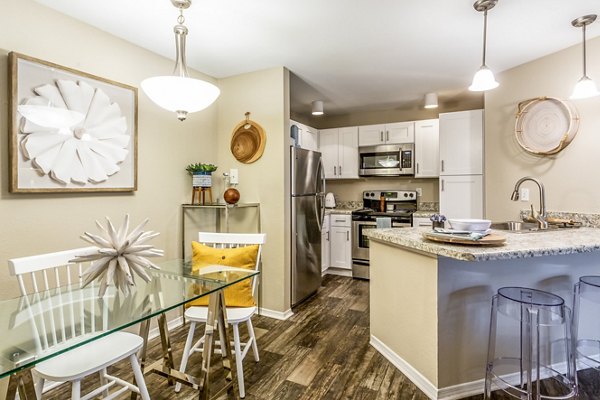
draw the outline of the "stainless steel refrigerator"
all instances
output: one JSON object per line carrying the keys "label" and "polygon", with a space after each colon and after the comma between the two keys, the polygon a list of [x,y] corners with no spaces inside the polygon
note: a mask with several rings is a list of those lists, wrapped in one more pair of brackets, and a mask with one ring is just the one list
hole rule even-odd
{"label": "stainless steel refrigerator", "polygon": [[325,179],[321,153],[291,146],[291,242],[291,303],[293,307],[317,291],[321,283],[321,232],[325,209],[324,205]]}

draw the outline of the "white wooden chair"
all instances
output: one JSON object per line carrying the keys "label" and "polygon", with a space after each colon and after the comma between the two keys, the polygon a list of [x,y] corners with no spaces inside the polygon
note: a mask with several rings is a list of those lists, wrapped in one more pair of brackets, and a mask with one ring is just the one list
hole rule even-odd
{"label": "white wooden chair", "polygon": [[[107,329],[109,310],[96,300],[98,287],[90,287],[72,293],[60,287],[81,282],[82,264],[75,264],[68,262],[77,256],[90,254],[98,250],[95,246],[8,260],[10,273],[17,277],[21,295],[31,294],[31,300],[27,306],[29,321],[34,331],[36,350],[38,354],[54,351],[58,348],[69,347],[72,342],[85,340],[85,337]],[[41,399],[45,381],[60,382],[72,382],[71,398],[75,400],[87,400],[102,394],[105,399],[113,399],[128,390],[139,394],[143,400],[150,400],[136,352],[143,346],[143,339],[137,335],[125,332],[116,332],[87,343],[37,364],[33,371],[36,387],[37,398]],[[128,357],[138,386],[107,374],[107,367]],[[81,398],[81,379],[99,372],[101,386]],[[121,389],[108,393],[113,385],[118,385]]]}
{"label": "white wooden chair", "polygon": [[[228,324],[232,325],[234,339],[233,343],[240,397],[245,398],[245,392],[243,370],[243,360],[252,347],[255,361],[259,362],[259,354],[251,318],[257,312],[257,306],[236,308],[230,307],[226,309],[226,317]],[[254,270],[257,270],[261,259],[262,247],[266,240],[266,234],[245,234],[223,233],[213,233],[199,232],[199,243],[216,248],[234,248],[252,245],[260,245]],[[200,306],[192,306],[185,311],[185,318],[191,323],[183,353],[180,367],[180,371],[184,373],[190,356],[195,352],[201,352],[204,341],[204,336],[193,345],[193,339],[196,323],[206,323],[208,312],[208,307]],[[246,323],[249,335],[249,340],[243,344],[240,339],[239,326],[242,322]],[[207,273],[225,270],[239,270],[248,271],[244,269],[215,266],[202,269],[202,273]],[[254,276],[252,283],[252,294],[256,299],[257,280]],[[176,393],[180,390],[182,384],[178,383],[175,388]]]}

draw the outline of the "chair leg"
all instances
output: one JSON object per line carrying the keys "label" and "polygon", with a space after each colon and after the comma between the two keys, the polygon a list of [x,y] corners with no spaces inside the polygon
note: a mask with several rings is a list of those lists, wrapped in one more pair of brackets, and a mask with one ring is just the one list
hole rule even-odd
{"label": "chair leg", "polygon": [[130,363],[135,377],[137,386],[140,392],[140,396],[142,400],[150,400],[150,398],[145,382],[144,376],[137,358],[137,354],[133,354],[129,356]]}
{"label": "chair leg", "polygon": [[81,381],[79,380],[75,380],[77,381],[72,381],[71,386],[72,384],[72,389],[71,400],[80,400],[80,391]]}
{"label": "chair leg", "polygon": [[[100,380],[100,384],[101,386],[106,384],[107,382],[107,381],[105,377],[107,374],[107,369],[105,368],[99,371]],[[109,393],[108,389],[105,389],[103,392],[103,397],[108,397]]]}
{"label": "chair leg", "polygon": [[243,373],[243,363],[241,348],[241,344],[239,332],[239,326],[236,322],[236,324],[232,324],[234,337],[234,346],[235,358],[238,380],[240,398],[244,398],[245,396],[244,380]]}
{"label": "chair leg", "polygon": [[254,356],[255,361],[258,362],[260,361],[258,349],[255,335],[251,319],[248,319],[247,322],[248,334],[249,332],[250,340],[252,341],[252,345]]}
{"label": "chair leg", "polygon": [[40,400],[42,399],[43,389],[45,381],[45,379],[41,377],[37,376],[37,378],[34,374],[35,381],[35,385],[34,383],[36,395],[36,399]]}
{"label": "chair leg", "polygon": [[[193,343],[193,338],[196,326],[196,322],[190,321],[190,325],[188,333],[182,356],[182,358],[179,370],[180,372],[185,373],[185,371],[190,354]],[[175,392],[180,392],[182,384],[178,382],[175,386]]]}

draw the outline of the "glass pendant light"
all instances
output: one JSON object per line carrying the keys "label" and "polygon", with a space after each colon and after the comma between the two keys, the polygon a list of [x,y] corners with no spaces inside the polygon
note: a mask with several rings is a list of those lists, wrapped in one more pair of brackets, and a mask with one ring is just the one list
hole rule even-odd
{"label": "glass pendant light", "polygon": [[592,23],[596,20],[597,16],[598,15],[593,14],[580,17],[571,22],[573,26],[577,28],[581,27],[583,32],[583,75],[575,86],[570,99],[581,99],[588,98],[600,95],[600,94],[593,80],[587,76],[586,65],[586,26]]}
{"label": "glass pendant light", "polygon": [[190,78],[186,67],[185,45],[188,29],[183,25],[185,21],[183,10],[191,7],[191,0],[171,0],[172,4],[181,11],[176,24],[174,29],[176,44],[176,64],[172,75],[166,76],[159,76],[145,79],[141,84],[142,89],[151,100],[159,106],[177,114],[177,118],[181,121],[185,120],[188,113],[196,112],[204,109],[211,105],[220,95],[220,91],[214,84],[198,79]]}
{"label": "glass pendant light", "polygon": [[483,58],[482,65],[474,76],[471,86],[469,88],[470,91],[484,91],[496,88],[500,85],[495,79],[493,72],[486,66],[486,52],[487,30],[487,12],[497,4],[497,0],[477,0],[473,6],[477,12],[484,12],[483,52]]}

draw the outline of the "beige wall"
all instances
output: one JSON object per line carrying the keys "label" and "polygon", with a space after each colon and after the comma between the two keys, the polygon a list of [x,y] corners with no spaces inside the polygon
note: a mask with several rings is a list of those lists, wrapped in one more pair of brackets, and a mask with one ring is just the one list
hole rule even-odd
{"label": "beige wall", "polygon": [[[241,194],[241,202],[260,202],[261,208],[262,231],[267,234],[267,243],[264,248],[261,299],[264,308],[282,312],[290,309],[289,280],[289,214],[288,203],[289,185],[287,177],[289,173],[289,149],[287,145],[287,120],[284,116],[289,115],[288,86],[289,74],[286,69],[279,67],[218,80],[222,93],[218,107],[218,159],[219,171],[226,172],[231,168],[237,168],[239,172],[239,190]],[[260,124],[266,132],[266,145],[263,157],[251,164],[244,164],[237,161],[230,152],[230,143],[233,130],[239,122],[243,120],[245,112],[251,112],[250,119]],[[222,180],[216,193],[223,193]]]}
{"label": "beige wall", "polygon": [[173,62],[28,0],[3,2],[0,18],[0,159],[2,188],[0,194],[0,218],[2,225],[0,232],[0,299],[18,294],[14,279],[8,276],[6,259],[13,257],[24,256],[42,252],[79,247],[87,245],[78,237],[86,230],[95,231],[94,220],[108,216],[120,222],[125,213],[130,213],[134,223],[147,217],[151,219],[148,228],[162,233],[152,243],[165,250],[167,259],[180,255],[180,204],[189,200],[190,180],[185,171],[186,164],[195,160],[216,161],[216,106],[192,115],[182,124],[174,115],[157,107],[140,91],[139,96],[138,157],[138,192],[122,194],[8,194],[9,162],[7,152],[8,135],[7,52],[15,51],[137,87],[142,79],[154,75],[168,73],[172,70]]}
{"label": "beige wall", "polygon": [[[485,99],[485,139],[486,217],[496,220],[517,218],[520,209],[528,208],[530,202],[510,202],[510,195],[517,180],[524,176],[539,177],[546,187],[547,209],[557,211],[600,212],[600,188],[597,184],[600,161],[598,154],[600,147],[600,97],[573,101],[580,114],[580,126],[578,134],[570,145],[556,156],[542,157],[530,155],[521,149],[514,138],[514,126],[517,103],[533,97],[546,96],[568,99],[574,86],[582,73],[581,44],[547,56],[504,72],[498,76],[500,87],[487,93]],[[588,41],[588,74],[600,85],[600,37]],[[531,193],[531,202],[538,208],[537,188],[531,183],[527,183]]]}
{"label": "beige wall", "polygon": [[345,201],[362,201],[362,192],[368,190],[415,190],[418,188],[422,188],[422,196],[417,200],[420,202],[437,202],[439,197],[438,192],[439,183],[437,178],[429,179],[419,179],[411,178],[396,177],[392,178],[365,178],[353,180],[327,180],[327,192],[333,192],[338,200]]}

